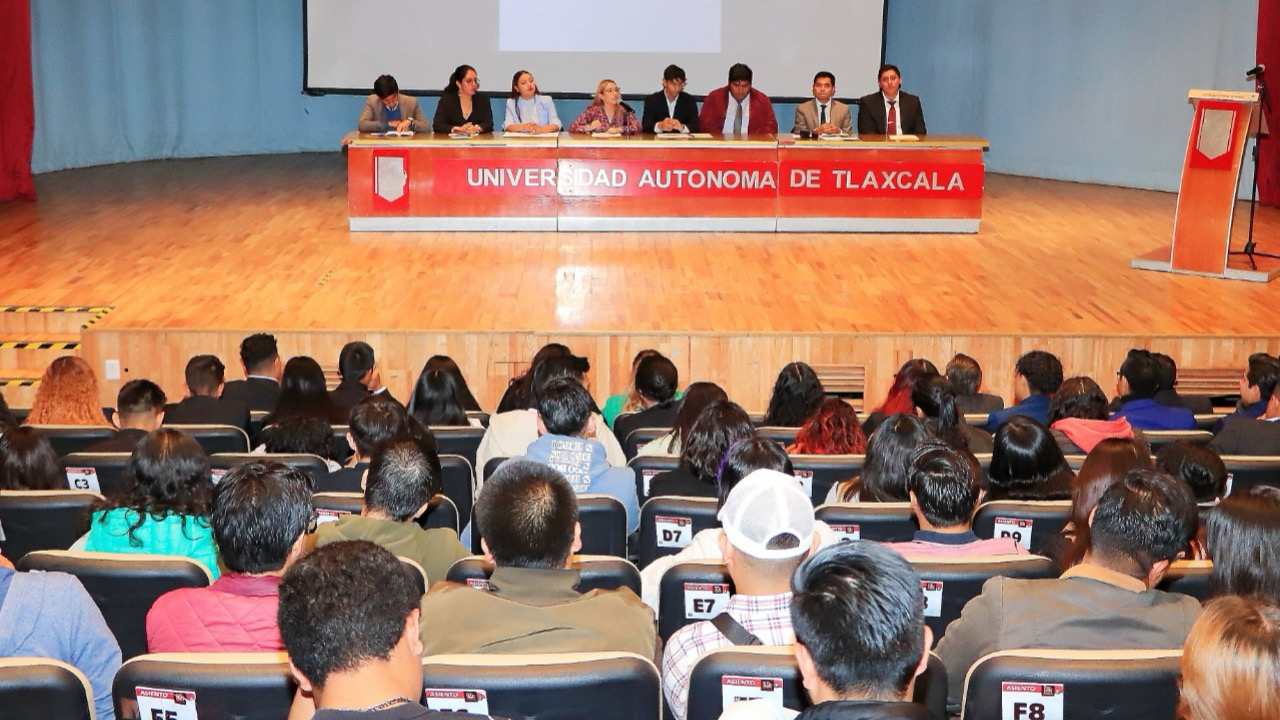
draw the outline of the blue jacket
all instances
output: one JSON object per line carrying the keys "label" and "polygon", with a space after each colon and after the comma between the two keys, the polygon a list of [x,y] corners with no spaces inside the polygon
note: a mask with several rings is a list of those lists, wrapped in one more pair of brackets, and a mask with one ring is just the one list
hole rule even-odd
{"label": "blue jacket", "polygon": [[1119,411],[1114,414],[1111,419],[1124,418],[1135,428],[1143,430],[1194,430],[1196,426],[1194,414],[1186,408],[1162,405],[1150,398],[1130,400],[1122,403]]}
{"label": "blue jacket", "polygon": [[1216,421],[1212,429],[1215,434],[1220,433],[1223,429],[1228,421],[1239,418],[1249,418],[1256,419],[1261,417],[1265,413],[1268,401],[1264,400],[1238,408],[1232,413],[1223,417]]}
{"label": "blue jacket", "polygon": [[606,451],[602,443],[593,439],[551,435],[543,435],[530,444],[523,458],[513,457],[507,462],[523,459],[545,464],[561,472],[579,494],[606,494],[619,499],[626,509],[628,533],[636,532],[639,524],[639,509],[635,483],[635,475],[631,468],[610,466],[606,458]]}
{"label": "blue jacket", "polygon": [[1000,426],[1010,418],[1016,415],[1024,415],[1032,418],[1043,424],[1047,424],[1047,413],[1050,402],[1050,396],[1046,394],[1034,394],[1024,399],[1014,406],[998,411],[990,413],[986,427],[987,431],[994,434]]}

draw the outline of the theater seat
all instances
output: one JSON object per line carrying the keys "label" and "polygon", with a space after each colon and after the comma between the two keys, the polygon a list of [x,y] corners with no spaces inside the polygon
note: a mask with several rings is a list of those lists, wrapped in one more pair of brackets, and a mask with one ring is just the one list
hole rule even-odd
{"label": "theater seat", "polygon": [[[442,495],[435,495],[430,499],[426,512],[415,521],[423,528],[448,528],[458,533],[458,517],[457,510],[450,499]],[[364,497],[362,493],[340,492],[318,492],[313,496],[316,509],[339,514],[358,514],[362,511]]]}
{"label": "theater seat", "polygon": [[1264,484],[1280,486],[1280,456],[1234,456],[1228,455],[1221,458],[1225,466],[1230,479],[1229,486],[1229,493],[1243,492],[1255,485]]}
{"label": "theater seat", "polygon": [[911,541],[917,528],[909,503],[865,503],[832,503],[819,506],[815,512],[816,519],[824,521],[843,539],[866,539],[881,542]]}
{"label": "theater seat", "polygon": [[1184,594],[1194,598],[1203,603],[1211,598],[1212,592],[1210,580],[1214,563],[1209,560],[1181,560],[1171,563],[1157,589]]}
{"label": "theater seat", "polygon": [[420,595],[425,595],[427,588],[427,575],[425,570],[417,561],[407,557],[401,556],[397,556],[403,568],[411,578]]}
{"label": "theater seat", "polygon": [[795,474],[808,489],[815,507],[824,504],[832,486],[860,475],[865,464],[865,455],[792,455],[791,459]]}
{"label": "theater seat", "polygon": [[1165,446],[1177,442],[1188,442],[1200,445],[1208,444],[1214,437],[1213,433],[1206,430],[1142,430],[1148,442],[1153,455]]}
{"label": "theater seat", "polygon": [[964,607],[969,601],[980,594],[986,581],[994,577],[1004,577],[1024,579],[1042,579],[1058,577],[1059,572],[1056,564],[1047,558],[1031,555],[1012,555],[981,558],[960,558],[910,562],[920,577],[926,599],[925,622],[932,629],[935,646],[951,622],[959,618]]}
{"label": "theater seat", "polygon": [[1046,543],[1065,526],[1071,512],[1071,502],[1067,500],[1057,501],[1027,501],[1000,500],[982,503],[976,511],[973,522],[973,531],[979,538],[990,539],[997,536],[997,523],[999,523],[999,535],[1013,537],[1032,553],[1039,553]]}
{"label": "theater seat", "polygon": [[430,429],[436,440],[437,452],[441,455],[457,455],[463,457],[474,467],[477,460],[477,453],[486,429],[467,426],[435,426]]}
{"label": "theater seat", "polygon": [[666,570],[660,579],[657,621],[659,637],[665,642],[682,627],[703,620],[709,620],[724,610],[734,590],[732,581],[723,562],[716,560],[704,560],[677,564]]}
{"label": "theater seat", "polygon": [[567,718],[607,718],[611,720],[657,720],[661,705],[660,675],[652,660],[629,653],[555,653],[550,654],[478,655],[435,655],[423,659],[423,680],[426,706],[439,710],[467,710],[480,715],[519,716],[534,720],[559,720]]}
{"label": "theater seat", "polygon": [[508,457],[493,457],[486,462],[482,470],[482,480],[487,481],[499,467],[503,463],[509,459]]}
{"label": "theater seat", "polygon": [[641,509],[638,549],[638,563],[641,568],[646,567],[657,558],[675,554],[688,545],[694,535],[703,530],[716,527],[717,503],[716,499],[673,496],[663,496],[649,499]]}
{"label": "theater seat", "polygon": [[[582,593],[595,589],[616,589],[624,587],[630,588],[638,597],[640,593],[640,575],[635,566],[627,560],[611,556],[575,555],[572,561],[572,569],[578,570],[581,575],[581,581],[577,589]],[[478,586],[478,581],[486,581],[493,572],[494,566],[486,561],[482,556],[474,556],[458,560],[451,566],[446,575],[447,581]]]}
{"label": "theater seat", "polygon": [[[960,720],[986,720],[990,718],[1016,717],[1028,720],[1038,717],[1068,720],[1092,720],[1096,718],[1123,718],[1127,720],[1170,720],[1176,716],[1182,648],[1164,650],[1123,650],[1101,651],[1059,650],[1012,650],[993,653],[980,658],[966,674]],[[1007,705],[1013,715],[1003,712]]]}
{"label": "theater seat", "polygon": [[639,449],[650,442],[670,432],[672,428],[638,428],[630,432],[626,438],[621,440],[625,457],[629,461],[638,456]]}
{"label": "theater seat", "polygon": [[165,593],[178,588],[206,587],[213,581],[208,569],[197,561],[181,556],[63,551],[38,551],[29,554],[16,564],[20,571],[38,570],[63,572],[76,576],[91,596],[118,642],[124,659],[144,654],[147,649],[145,618],[155,600]]}
{"label": "theater seat", "polygon": [[[198,720],[279,720],[287,716],[297,687],[290,673],[287,656],[282,652],[257,653],[160,653],[143,655],[126,661],[116,675],[112,690],[117,719],[138,718],[137,691],[139,687],[163,690],[193,692]],[[145,716],[139,720],[152,720]]]}
{"label": "theater seat", "polygon": [[627,517],[626,508],[621,501],[611,495],[595,494],[583,494],[578,496],[578,511],[581,530],[582,548],[580,552],[586,555],[604,555],[627,558]]}
{"label": "theater seat", "polygon": [[94,493],[65,490],[31,491],[3,490],[0,494],[0,527],[4,533],[4,539],[0,543],[5,558],[15,563],[31,552],[39,550],[68,550],[87,529],[89,509],[93,504],[105,500],[102,496]]}
{"label": "theater seat", "polygon": [[653,477],[661,473],[676,469],[679,465],[679,456],[671,455],[662,455],[660,456],[639,456],[629,461],[628,466],[632,468],[636,475],[636,484],[638,501],[643,505],[649,498],[649,486]]}
{"label": "theater seat", "polygon": [[264,463],[275,462],[299,469],[309,474],[313,479],[329,474],[328,466],[324,459],[315,455],[303,454],[253,453],[218,453],[210,456],[211,468],[219,470],[229,470],[242,464],[253,462]]}
{"label": "theater seat", "polygon": [[229,425],[185,424],[165,424],[166,428],[179,430],[192,437],[210,455],[217,453],[247,453],[251,448],[248,436],[242,428]]}
{"label": "theater seat", "polygon": [[771,440],[785,448],[795,442],[795,438],[800,429],[799,427],[772,426],[763,425],[756,428],[756,436]]}
{"label": "theater seat", "polygon": [[473,462],[460,455],[452,454],[443,454],[439,456],[442,472],[442,493],[452,501],[457,510],[459,520],[470,518],[474,501],[474,473]]}
{"label": "theater seat", "polygon": [[60,456],[82,451],[86,448],[102,440],[113,438],[117,433],[116,428],[108,426],[36,425],[31,426],[47,436],[55,453]]}
{"label": "theater seat", "polygon": [[99,453],[75,452],[62,456],[60,463],[64,471],[69,468],[92,468],[97,479],[98,487],[97,492],[104,496],[114,496],[126,490],[125,471],[131,457],[131,453],[123,452]]}
{"label": "theater seat", "polygon": [[49,718],[53,720],[92,720],[96,719],[93,690],[87,678],[77,669],[66,663],[51,659],[31,657],[0,658],[0,716],[7,718]]}

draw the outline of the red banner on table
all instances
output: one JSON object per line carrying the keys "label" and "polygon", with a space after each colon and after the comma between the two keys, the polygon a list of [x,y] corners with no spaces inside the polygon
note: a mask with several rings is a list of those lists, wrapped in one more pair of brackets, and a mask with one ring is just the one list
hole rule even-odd
{"label": "red banner on table", "polygon": [[776,162],[764,161],[672,161],[560,159],[558,171],[560,195],[568,197],[608,196],[645,197],[707,197],[770,198],[776,196],[778,189],[778,167]]}
{"label": "red banner on table", "polygon": [[866,161],[821,162],[817,161],[787,160],[780,163],[779,194],[787,196],[891,197],[912,198],[982,198],[985,166],[979,163],[954,163]]}
{"label": "red banner on table", "polygon": [[435,193],[442,195],[555,195],[557,190],[556,163],[555,159],[495,159],[479,157],[438,159],[434,163]]}

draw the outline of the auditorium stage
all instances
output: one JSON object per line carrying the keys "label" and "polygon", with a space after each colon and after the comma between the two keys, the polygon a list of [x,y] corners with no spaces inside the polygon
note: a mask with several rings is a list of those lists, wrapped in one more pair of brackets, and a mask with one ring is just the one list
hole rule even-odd
{"label": "auditorium stage", "polygon": [[[1090,373],[1107,389],[1128,346],[1158,347],[1189,368],[1238,368],[1251,351],[1280,351],[1275,329],[1280,286],[1138,271],[1129,267],[1130,259],[1167,244],[1173,227],[1174,194],[988,174],[983,220],[977,235],[884,235],[673,233],[351,233],[347,228],[345,157],[337,153],[157,161],[37,175],[37,204],[0,203],[0,305],[105,306],[112,308],[84,331],[79,352],[103,372],[105,360],[120,359],[124,376],[158,379],[170,395],[182,395],[182,367],[192,353],[217,352],[238,378],[237,346],[244,333],[273,330],[286,354],[310,354],[330,367],[347,340],[362,337],[374,344],[392,392],[404,398],[424,359],[439,351],[456,357],[484,405],[495,404],[507,377],[547,340],[560,340],[591,358],[597,396],[623,386],[632,354],[642,347],[657,346],[675,359],[684,380],[715,379],[748,409],[763,409],[777,369],[794,358],[865,375],[868,398],[879,400],[896,365],[915,354],[941,363],[960,350],[982,361],[991,391],[1012,394],[1012,361],[1024,350],[1040,346],[1060,354],[1069,373]],[[75,331],[29,320],[3,326],[4,341],[62,338]],[[1261,208],[1255,237],[1261,251],[1280,252],[1280,209]],[[0,373],[15,379],[60,353],[0,357]],[[1248,206],[1238,206],[1235,248],[1242,245]],[[28,388],[4,388],[11,403],[20,406]],[[104,382],[103,400],[110,405],[120,382]]]}

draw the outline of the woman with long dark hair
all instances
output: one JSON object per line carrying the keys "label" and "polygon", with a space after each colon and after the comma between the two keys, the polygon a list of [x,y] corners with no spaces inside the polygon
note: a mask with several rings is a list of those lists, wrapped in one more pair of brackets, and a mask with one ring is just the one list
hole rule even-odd
{"label": "woman with long dark hair", "polygon": [[861,475],[857,478],[834,485],[826,498],[826,502],[905,502],[909,501],[908,488],[908,476],[912,455],[917,445],[933,436],[924,422],[912,414],[896,414],[888,417],[868,439],[865,462]]}
{"label": "woman with long dark hair", "polygon": [[528,409],[532,407],[532,386],[534,370],[544,360],[551,357],[567,357],[572,355],[571,350],[565,345],[558,343],[548,343],[536,352],[526,372],[510,380],[507,388],[494,414],[499,414],[510,411]]}
{"label": "woman with long dark hair", "polygon": [[480,426],[479,421],[472,421],[466,414],[454,376],[443,370],[425,370],[420,375],[414,389],[408,408],[409,412],[427,426]]}
{"label": "woman with long dark hair", "polygon": [[125,490],[94,507],[84,546],[85,551],[178,555],[190,557],[206,566],[214,578],[218,577],[217,554],[209,521],[210,506],[213,488],[208,458],[198,443],[185,433],[169,428],[162,428],[152,432],[137,445],[125,470]]}
{"label": "woman with long dark hair", "polygon": [[1072,503],[1069,519],[1059,534],[1049,539],[1042,548],[1041,553],[1057,562],[1064,571],[1080,562],[1089,548],[1090,542],[1088,519],[1102,496],[1109,488],[1123,481],[1130,471],[1140,469],[1153,469],[1153,460],[1145,446],[1134,439],[1111,438],[1099,442],[1088,455],[1070,483],[1070,496]]}
{"label": "woman with long dark hair", "polygon": [[483,410],[473,395],[459,366],[451,357],[444,355],[434,355],[425,362],[421,375],[434,370],[440,370],[446,372],[452,376],[458,391],[458,395],[465,411],[483,412]]}
{"label": "woman with long dark hair", "polygon": [[281,382],[281,391],[275,409],[264,418],[264,426],[269,426],[286,417],[293,416],[317,417],[331,424],[340,425],[347,423],[348,413],[330,399],[322,367],[312,358],[305,356],[296,356],[286,363]]}
{"label": "woman with long dark hair", "polygon": [[1222,500],[1207,517],[1207,548],[1214,562],[1210,580],[1214,595],[1258,595],[1280,603],[1280,487],[1259,485],[1232,494]]}
{"label": "woman with long dark hair", "polygon": [[911,393],[916,383],[925,376],[938,374],[938,369],[930,360],[919,358],[914,358],[904,362],[895,375],[891,385],[882,404],[872,411],[863,425],[864,434],[870,437],[883,421],[888,417],[895,414],[915,414],[916,408],[911,398]]}
{"label": "woman with long dark hair", "polygon": [[433,129],[435,133],[473,135],[481,133],[492,133],[494,126],[492,111],[488,97],[478,91],[480,81],[474,68],[465,64],[457,67],[451,75],[437,105],[433,120]]}
{"label": "woman with long dark hair", "polygon": [[911,393],[912,401],[937,439],[975,454],[992,452],[993,447],[992,437],[984,431],[966,424],[959,412],[950,382],[943,375],[933,374],[922,377],[914,386]]}
{"label": "woman with long dark hair", "polygon": [[780,372],[775,382],[763,424],[767,426],[801,427],[825,400],[825,391],[815,371],[805,362],[792,362],[785,366]]}
{"label": "woman with long dark hair", "polygon": [[748,415],[738,404],[727,401],[717,401],[707,406],[694,423],[682,448],[679,466],[674,470],[658,474],[651,482],[649,496],[673,495],[703,497],[718,497],[717,477],[726,453],[738,440],[754,437],[755,431]]}
{"label": "woman with long dark hair", "polygon": [[644,409],[642,398],[636,387],[635,377],[641,363],[646,357],[662,355],[656,349],[642,349],[634,357],[631,366],[628,385],[625,391],[608,397],[602,409],[601,413],[609,427],[613,428],[615,420],[619,414],[626,412],[637,412]]}
{"label": "woman with long dark hair", "polygon": [[720,401],[728,401],[727,393],[715,383],[700,381],[689,385],[682,400],[671,431],[640,447],[637,455],[681,454],[684,443],[689,436],[693,426],[704,409],[713,403]]}
{"label": "woman with long dark hair", "polygon": [[506,104],[503,128],[507,133],[543,133],[558,132],[562,126],[552,99],[539,93],[533,76],[528,70],[518,70],[513,77],[511,87],[511,95]]}
{"label": "woman with long dark hair", "polygon": [[986,500],[1063,500],[1070,498],[1070,485],[1073,474],[1049,429],[1034,419],[1023,415],[1015,415],[1007,420],[996,432],[989,471]]}
{"label": "woman with long dark hair", "polygon": [[38,429],[20,426],[9,429],[0,436],[0,490],[59,490],[68,488],[66,477],[59,464],[58,457],[47,437]]}

